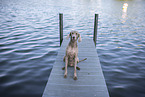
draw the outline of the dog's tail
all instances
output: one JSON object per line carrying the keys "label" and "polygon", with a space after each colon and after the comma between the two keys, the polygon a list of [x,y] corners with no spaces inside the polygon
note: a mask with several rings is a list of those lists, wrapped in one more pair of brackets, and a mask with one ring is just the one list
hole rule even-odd
{"label": "dog's tail", "polygon": [[78,60],[80,61],[77,63],[84,61],[88,59],[86,58],[82,60]]}

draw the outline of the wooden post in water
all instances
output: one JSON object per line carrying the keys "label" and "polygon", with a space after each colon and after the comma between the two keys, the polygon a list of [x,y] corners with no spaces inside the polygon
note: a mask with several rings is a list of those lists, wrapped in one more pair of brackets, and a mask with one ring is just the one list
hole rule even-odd
{"label": "wooden post in water", "polygon": [[63,39],[63,14],[61,13],[59,13],[59,26],[60,38],[60,46],[61,46]]}
{"label": "wooden post in water", "polygon": [[96,47],[96,45],[97,33],[98,21],[98,14],[95,14],[94,25],[94,34],[93,39]]}

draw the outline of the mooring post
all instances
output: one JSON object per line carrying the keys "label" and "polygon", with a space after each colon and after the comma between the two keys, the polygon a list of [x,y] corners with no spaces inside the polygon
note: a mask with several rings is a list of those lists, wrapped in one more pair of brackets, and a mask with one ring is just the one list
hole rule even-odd
{"label": "mooring post", "polygon": [[94,25],[94,34],[93,39],[96,47],[96,45],[97,33],[98,21],[98,14],[95,14]]}
{"label": "mooring post", "polygon": [[63,39],[63,14],[61,13],[59,13],[59,27],[60,39],[60,46],[61,46]]}

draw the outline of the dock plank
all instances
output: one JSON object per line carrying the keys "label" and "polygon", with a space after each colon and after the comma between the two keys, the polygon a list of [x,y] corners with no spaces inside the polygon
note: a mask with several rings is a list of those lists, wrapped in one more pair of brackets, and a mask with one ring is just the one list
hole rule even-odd
{"label": "dock plank", "polygon": [[77,64],[80,68],[80,70],[77,70],[77,72],[78,80],[73,80],[73,76],[74,68],[72,67],[68,67],[68,74],[67,78],[63,78],[64,72],[64,70],[62,70],[62,66],[63,68],[64,66],[63,58],[65,54],[66,47],[69,41],[68,40],[64,40],[59,51],[55,62],[46,86],[43,94],[42,97],[109,97],[109,95],[108,91],[104,77],[100,63],[95,46],[93,40],[89,39],[85,39],[80,43],[78,43],[78,47],[79,51],[78,56],[80,60],[86,58],[88,59],[84,61]]}

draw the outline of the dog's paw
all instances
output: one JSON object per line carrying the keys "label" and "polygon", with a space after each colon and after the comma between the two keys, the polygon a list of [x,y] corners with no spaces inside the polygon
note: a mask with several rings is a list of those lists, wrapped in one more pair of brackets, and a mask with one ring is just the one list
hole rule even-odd
{"label": "dog's paw", "polygon": [[67,78],[67,75],[65,73],[64,78]]}
{"label": "dog's paw", "polygon": [[73,76],[75,77],[72,79],[77,80],[77,76]]}
{"label": "dog's paw", "polygon": [[75,68],[78,70],[80,70],[80,68],[78,67]]}
{"label": "dog's paw", "polygon": [[65,67],[63,67],[62,70],[65,70]]}

